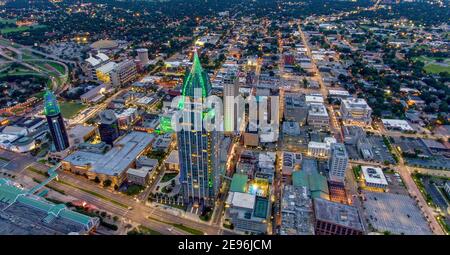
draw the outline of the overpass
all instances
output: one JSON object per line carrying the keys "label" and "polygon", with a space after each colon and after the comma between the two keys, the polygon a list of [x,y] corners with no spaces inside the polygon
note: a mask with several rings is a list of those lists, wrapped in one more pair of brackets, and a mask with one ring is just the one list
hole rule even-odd
{"label": "overpass", "polygon": [[41,189],[46,185],[52,181],[53,179],[57,178],[58,174],[56,170],[61,166],[61,163],[59,163],[53,167],[49,169],[47,173],[48,173],[49,177],[45,180],[36,186],[29,190],[27,194],[33,194],[40,190]]}

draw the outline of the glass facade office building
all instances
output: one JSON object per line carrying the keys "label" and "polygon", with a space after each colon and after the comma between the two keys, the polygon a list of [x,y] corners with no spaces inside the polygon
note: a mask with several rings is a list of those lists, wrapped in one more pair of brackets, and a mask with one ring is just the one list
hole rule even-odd
{"label": "glass facade office building", "polygon": [[201,207],[213,205],[220,186],[220,173],[218,161],[220,133],[216,131],[206,131],[203,126],[199,127],[201,121],[195,121],[195,115],[202,118],[208,114],[208,109],[201,108],[196,110],[194,105],[203,103],[204,98],[210,95],[211,91],[211,85],[206,73],[202,68],[197,53],[195,53],[192,68],[187,72],[183,82],[182,93],[182,100],[179,104],[179,109],[183,112],[191,115],[191,120],[183,120],[182,125],[190,127],[192,129],[177,131],[177,138],[180,166],[180,178],[184,199],[187,204]]}
{"label": "glass facade office building", "polygon": [[47,90],[44,96],[44,113],[47,119],[48,124],[49,128],[53,141],[54,146],[56,151],[63,151],[69,147],[69,141],[68,137],[63,118],[61,114],[59,106],[56,98],[54,94],[49,90]]}

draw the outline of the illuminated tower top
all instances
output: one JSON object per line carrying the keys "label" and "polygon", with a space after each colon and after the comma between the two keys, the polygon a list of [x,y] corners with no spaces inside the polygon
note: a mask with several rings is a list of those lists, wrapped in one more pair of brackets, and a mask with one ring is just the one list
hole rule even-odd
{"label": "illuminated tower top", "polygon": [[201,89],[202,97],[206,97],[210,94],[211,86],[207,74],[203,69],[200,62],[197,52],[195,51],[193,60],[193,64],[190,71],[187,72],[183,82],[182,91],[182,96],[186,96],[194,98],[194,93],[195,89]]}
{"label": "illuminated tower top", "polygon": [[56,98],[54,94],[49,90],[47,90],[44,95],[44,114],[47,116],[52,116],[56,115],[60,113],[60,109]]}

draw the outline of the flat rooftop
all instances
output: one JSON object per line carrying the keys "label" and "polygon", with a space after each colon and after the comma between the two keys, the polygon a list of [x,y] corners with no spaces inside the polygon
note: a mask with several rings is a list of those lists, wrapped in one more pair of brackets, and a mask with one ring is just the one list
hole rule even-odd
{"label": "flat rooftop", "polygon": [[144,166],[140,168],[130,168],[127,170],[127,174],[140,177],[144,179],[153,168],[145,166]]}
{"label": "flat rooftop", "polygon": [[369,166],[363,166],[361,167],[363,174],[364,178],[366,182],[371,183],[383,185],[388,185],[388,183],[385,177],[381,168]]}
{"label": "flat rooftop", "polygon": [[400,129],[404,131],[412,131],[414,130],[406,120],[394,119],[382,119],[382,122],[385,127],[389,129],[392,128]]}
{"label": "flat rooftop", "polygon": [[328,114],[325,105],[322,103],[311,103],[310,106],[310,110],[309,108],[308,114],[311,116],[319,116],[328,117]]}
{"label": "flat rooftop", "polygon": [[364,231],[364,229],[361,218],[356,207],[334,202],[319,198],[315,198],[314,201],[314,208],[315,218],[318,220],[324,221],[339,225],[358,230]]}
{"label": "flat rooftop", "polygon": [[365,110],[367,109],[371,109],[369,105],[367,103],[365,99],[359,98],[351,98],[347,99],[344,99],[340,102],[348,109],[357,110],[361,110],[361,109]]}
{"label": "flat rooftop", "polygon": [[344,144],[340,143],[333,143],[332,145],[331,143],[332,154],[338,157],[348,157],[348,155]]}
{"label": "flat rooftop", "polygon": [[310,235],[314,234],[313,220],[312,201],[308,193],[309,193],[306,187],[295,187],[291,185],[285,185],[283,189],[283,195],[281,205],[281,213],[282,217],[280,233],[283,235]]}
{"label": "flat rooftop", "polygon": [[90,171],[100,174],[103,174],[111,176],[117,176],[127,169],[131,164],[152,142],[155,137],[151,134],[134,131],[123,137],[115,143],[113,148],[104,154],[81,151],[77,151],[65,158],[64,161],[69,162],[74,165],[81,166],[91,165]]}
{"label": "flat rooftop", "polygon": [[230,191],[235,192],[242,192],[242,193],[246,192],[247,188],[248,176],[245,174],[243,174],[235,173],[232,178],[232,180],[230,186]]}
{"label": "flat rooftop", "polygon": [[345,90],[330,90],[332,89],[328,90],[329,95],[334,96],[350,96],[349,92]]}
{"label": "flat rooftop", "polygon": [[253,210],[255,208],[256,196],[257,195],[247,193],[237,192],[229,192],[227,203],[232,205],[232,207],[236,207],[240,208],[249,209]]}
{"label": "flat rooftop", "polygon": [[305,102],[308,103],[324,103],[324,98],[322,96],[310,95],[306,95],[305,98]]}

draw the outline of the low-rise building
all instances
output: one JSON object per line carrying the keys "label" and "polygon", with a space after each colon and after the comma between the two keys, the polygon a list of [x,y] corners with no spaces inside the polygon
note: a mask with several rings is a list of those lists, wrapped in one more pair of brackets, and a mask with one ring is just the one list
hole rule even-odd
{"label": "low-rise building", "polygon": [[312,201],[307,188],[305,187],[295,187],[291,185],[284,185],[283,192],[281,204],[281,220],[280,235],[313,235],[314,233],[313,214]]}
{"label": "low-rise building", "polygon": [[37,195],[29,194],[29,190],[21,188],[19,184],[13,182],[7,179],[0,179],[0,235],[56,235],[79,234],[88,234],[94,230],[99,224],[99,219],[95,217],[90,217],[70,210],[63,204],[55,204]]}
{"label": "low-rise building", "polygon": [[172,150],[170,154],[167,157],[164,163],[165,165],[165,170],[168,171],[174,171],[179,172],[180,168],[179,163],[179,155],[178,150]]}
{"label": "low-rise building", "polygon": [[331,144],[336,143],[336,139],[333,137],[326,137],[323,142],[318,142],[310,141],[308,144],[308,156],[317,157],[328,157],[330,152]]}
{"label": "low-rise building", "polygon": [[380,189],[384,190],[388,188],[388,183],[381,168],[369,166],[362,166],[361,168],[362,172],[361,174],[364,181],[365,186],[368,188],[374,189],[375,190]]}
{"label": "low-rise building", "polygon": [[350,96],[349,92],[346,90],[334,90],[330,89],[329,91],[328,89],[328,96],[333,99],[338,99],[340,100],[349,98]]}
{"label": "low-rise building", "polygon": [[341,100],[340,114],[344,125],[353,125],[365,127],[366,126],[370,126],[372,120],[371,118],[372,110],[365,100],[361,98],[351,98],[349,99]]}
{"label": "low-rise building", "polygon": [[105,153],[99,152],[93,152],[78,150],[63,159],[62,164],[62,168],[65,170],[80,174],[85,174],[88,178],[93,180],[97,178],[101,181],[107,180],[111,180],[112,186],[117,185],[119,186],[124,180],[126,176],[126,170],[135,166],[136,159],[143,154],[149,149],[154,138],[155,137],[151,134],[133,131],[123,137],[115,143],[115,146]]}
{"label": "low-rise building", "polygon": [[308,125],[310,125],[317,128],[325,128],[329,127],[330,123],[329,122],[329,118],[325,105],[321,103],[311,103],[310,105],[309,103],[309,108],[307,120]]}
{"label": "low-rise building", "polygon": [[153,168],[144,166],[139,168],[129,168],[126,173],[127,173],[127,178],[128,182],[129,182],[140,185],[140,186],[144,186],[148,184],[150,173],[156,168],[156,164]]}
{"label": "low-rise building", "polygon": [[282,172],[283,176],[291,176],[293,171],[298,170],[300,169],[302,160],[302,154],[300,153],[296,153],[283,151],[283,159]]}
{"label": "low-rise building", "polygon": [[266,198],[260,197],[253,194],[237,192],[229,192],[229,194],[226,203],[227,210],[226,213],[226,219],[230,221],[233,225],[235,230],[236,230],[251,234],[262,234],[267,232],[267,226],[269,215],[270,201]]}
{"label": "low-rise building", "polygon": [[392,119],[382,119],[382,122],[385,128],[390,130],[409,131],[414,131],[414,130],[406,120]]}

